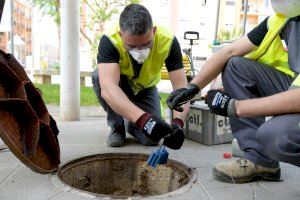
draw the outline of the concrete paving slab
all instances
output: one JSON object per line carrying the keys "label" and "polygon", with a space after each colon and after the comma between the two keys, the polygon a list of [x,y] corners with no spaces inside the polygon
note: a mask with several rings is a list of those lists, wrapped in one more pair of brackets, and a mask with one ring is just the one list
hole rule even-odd
{"label": "concrete paving slab", "polygon": [[105,143],[108,131],[109,130],[106,124],[106,120],[103,120],[103,117],[82,117],[80,121],[66,122],[57,120],[57,124],[59,128],[60,132],[58,138],[60,143],[61,153],[61,158],[62,164],[74,159],[84,156],[106,152],[107,152],[107,147]]}
{"label": "concrete paving slab", "polygon": [[[193,168],[197,168],[198,176],[197,180],[188,191],[180,195],[162,198],[162,199],[191,200],[205,199],[214,200],[234,199],[241,200],[261,200],[285,199],[288,200],[300,199],[300,183],[299,179],[300,173],[300,168],[287,164],[281,163],[283,182],[265,182],[261,181],[253,183],[243,184],[235,184],[223,183],[213,179],[211,172],[214,165],[219,162],[228,160],[223,158],[223,152],[231,152],[231,144],[208,146],[186,139],[183,148],[178,151],[169,150],[170,158],[177,160]],[[67,190],[54,184],[52,177],[57,175],[43,175],[35,173],[25,166],[9,151],[2,151],[0,154],[0,200],[33,200],[37,199],[42,200],[80,200],[92,199],[91,197],[77,193],[72,190]],[[59,121],[57,113],[53,113],[60,131],[59,139],[61,148],[61,158],[62,164],[83,156],[110,152],[150,153],[158,148],[141,145],[128,135],[126,146],[119,148],[108,148],[106,145],[106,140],[109,130],[106,124],[105,116],[89,117],[82,117],[80,121],[70,122]]]}
{"label": "concrete paving slab", "polygon": [[[263,200],[264,199],[259,198],[256,198],[253,194],[253,188],[249,185],[244,185],[239,187],[234,188],[228,187],[230,188],[225,187],[223,188],[219,188],[208,190],[207,191],[210,197],[210,199],[217,200],[222,200],[226,199],[235,200],[260,200],[258,199]],[[267,200],[265,198],[264,200]],[[268,200],[270,200],[269,198]]]}
{"label": "concrete paving slab", "polygon": [[82,118],[80,121],[68,122],[62,122],[58,121],[57,126],[58,124],[60,132],[59,135],[59,140],[61,144],[70,144],[77,145],[75,144],[96,145],[103,144],[103,141],[106,141],[106,139],[110,130],[106,124],[106,120],[102,117],[90,117],[86,118]]}
{"label": "concrete paving slab", "polygon": [[186,139],[184,143],[184,146],[178,151],[174,151],[175,154],[180,154],[180,156],[189,166],[197,168],[208,168],[206,167],[212,168],[215,164],[219,162],[225,161],[227,160],[223,158],[223,153],[227,152],[231,153],[231,144],[217,145],[209,146],[198,143],[188,139]]}
{"label": "concrete paving slab", "polygon": [[[106,116],[106,114],[102,107],[100,106],[83,106],[81,107],[80,108],[80,116],[83,117],[102,116]],[[55,116],[59,116],[60,109],[58,105],[47,105],[47,108],[50,114]]]}
{"label": "concrete paving slab", "polygon": [[290,193],[288,195],[285,193],[281,193],[275,192],[266,188],[262,187],[262,185],[260,184],[258,185],[254,185],[253,195],[258,199],[273,199],[280,200],[291,199],[295,199],[293,200],[299,199],[299,192],[298,194]]}
{"label": "concrete paving slab", "polygon": [[4,165],[0,165],[0,188],[4,183],[5,185],[5,182],[10,176],[11,175],[14,173],[19,166],[12,166]]}
{"label": "concrete paving slab", "polygon": [[44,175],[35,173],[25,166],[23,165],[16,170],[14,174],[7,179],[0,189],[0,199],[3,200],[36,200],[48,199],[61,191],[61,189],[55,187],[51,180],[50,181],[49,175]]}
{"label": "concrete paving slab", "polygon": [[2,150],[4,151],[0,151],[0,166],[17,166],[21,164],[21,162],[8,150]]}
{"label": "concrete paving slab", "polygon": [[[266,199],[274,198],[281,199],[300,199],[300,189],[299,191],[300,185],[299,179],[300,175],[300,168],[296,167],[291,167],[281,166],[282,171],[281,175],[283,182],[273,183],[275,182],[258,182],[258,185],[256,185],[256,192],[257,196],[263,197]],[[266,198],[266,195],[268,195],[268,198]]]}

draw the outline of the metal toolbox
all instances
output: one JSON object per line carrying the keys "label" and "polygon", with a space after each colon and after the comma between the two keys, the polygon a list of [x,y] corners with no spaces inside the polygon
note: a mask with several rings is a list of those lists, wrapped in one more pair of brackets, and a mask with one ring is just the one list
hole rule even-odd
{"label": "metal toolbox", "polygon": [[206,145],[213,145],[218,144],[227,143],[232,141],[233,137],[229,123],[229,118],[218,115],[211,113],[207,105],[202,101],[197,101],[190,105],[190,110],[186,119],[184,130],[186,138],[193,140]]}

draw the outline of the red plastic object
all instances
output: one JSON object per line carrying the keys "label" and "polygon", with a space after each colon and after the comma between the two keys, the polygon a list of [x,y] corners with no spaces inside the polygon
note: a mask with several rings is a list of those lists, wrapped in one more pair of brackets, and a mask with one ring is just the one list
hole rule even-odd
{"label": "red plastic object", "polygon": [[232,157],[233,156],[229,153],[224,153],[223,156],[223,158],[227,159],[231,159]]}

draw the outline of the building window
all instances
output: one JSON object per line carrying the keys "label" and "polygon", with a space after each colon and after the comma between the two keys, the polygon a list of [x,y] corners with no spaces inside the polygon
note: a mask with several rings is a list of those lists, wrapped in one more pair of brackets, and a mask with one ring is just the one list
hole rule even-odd
{"label": "building window", "polygon": [[233,6],[235,5],[235,1],[226,1],[226,5]]}

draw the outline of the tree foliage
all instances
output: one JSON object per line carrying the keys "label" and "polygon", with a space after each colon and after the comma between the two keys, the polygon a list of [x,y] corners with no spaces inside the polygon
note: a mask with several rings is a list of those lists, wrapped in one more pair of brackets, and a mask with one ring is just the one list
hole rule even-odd
{"label": "tree foliage", "polygon": [[[95,66],[96,60],[97,49],[100,37],[102,36],[104,29],[105,23],[110,20],[114,15],[119,14],[120,9],[131,3],[140,3],[140,0],[81,0],[81,7],[85,6],[88,11],[86,14],[86,18],[87,22],[81,25],[80,30],[82,37],[86,39],[90,46],[93,63],[93,66]],[[38,7],[42,12],[42,14],[52,17],[55,23],[59,26],[60,24],[60,0],[33,0],[34,6]],[[89,29],[89,32],[93,32],[92,36],[86,33],[85,29]],[[83,9],[81,9],[82,13]]]}
{"label": "tree foliage", "polygon": [[228,31],[230,30],[220,30],[219,35],[218,33],[218,38],[220,42],[232,41],[237,39],[241,37],[242,35],[242,28],[240,27],[235,26],[232,30]]}
{"label": "tree foliage", "polygon": [[[105,23],[110,20],[111,20],[114,15],[119,14],[120,9],[131,3],[140,3],[140,0],[82,0],[82,4],[85,4],[86,8],[90,12],[86,13],[87,21],[86,27],[81,27],[81,31],[82,35],[88,42],[91,48],[91,53],[93,62],[93,66],[95,66],[96,62],[96,56],[98,48],[99,40],[105,30],[104,31]],[[82,29],[86,28],[94,33],[93,36],[88,36]]]}
{"label": "tree foliage", "polygon": [[60,24],[60,0],[33,0],[33,5],[41,10],[42,14],[45,15],[49,16],[53,19],[56,24]]}

